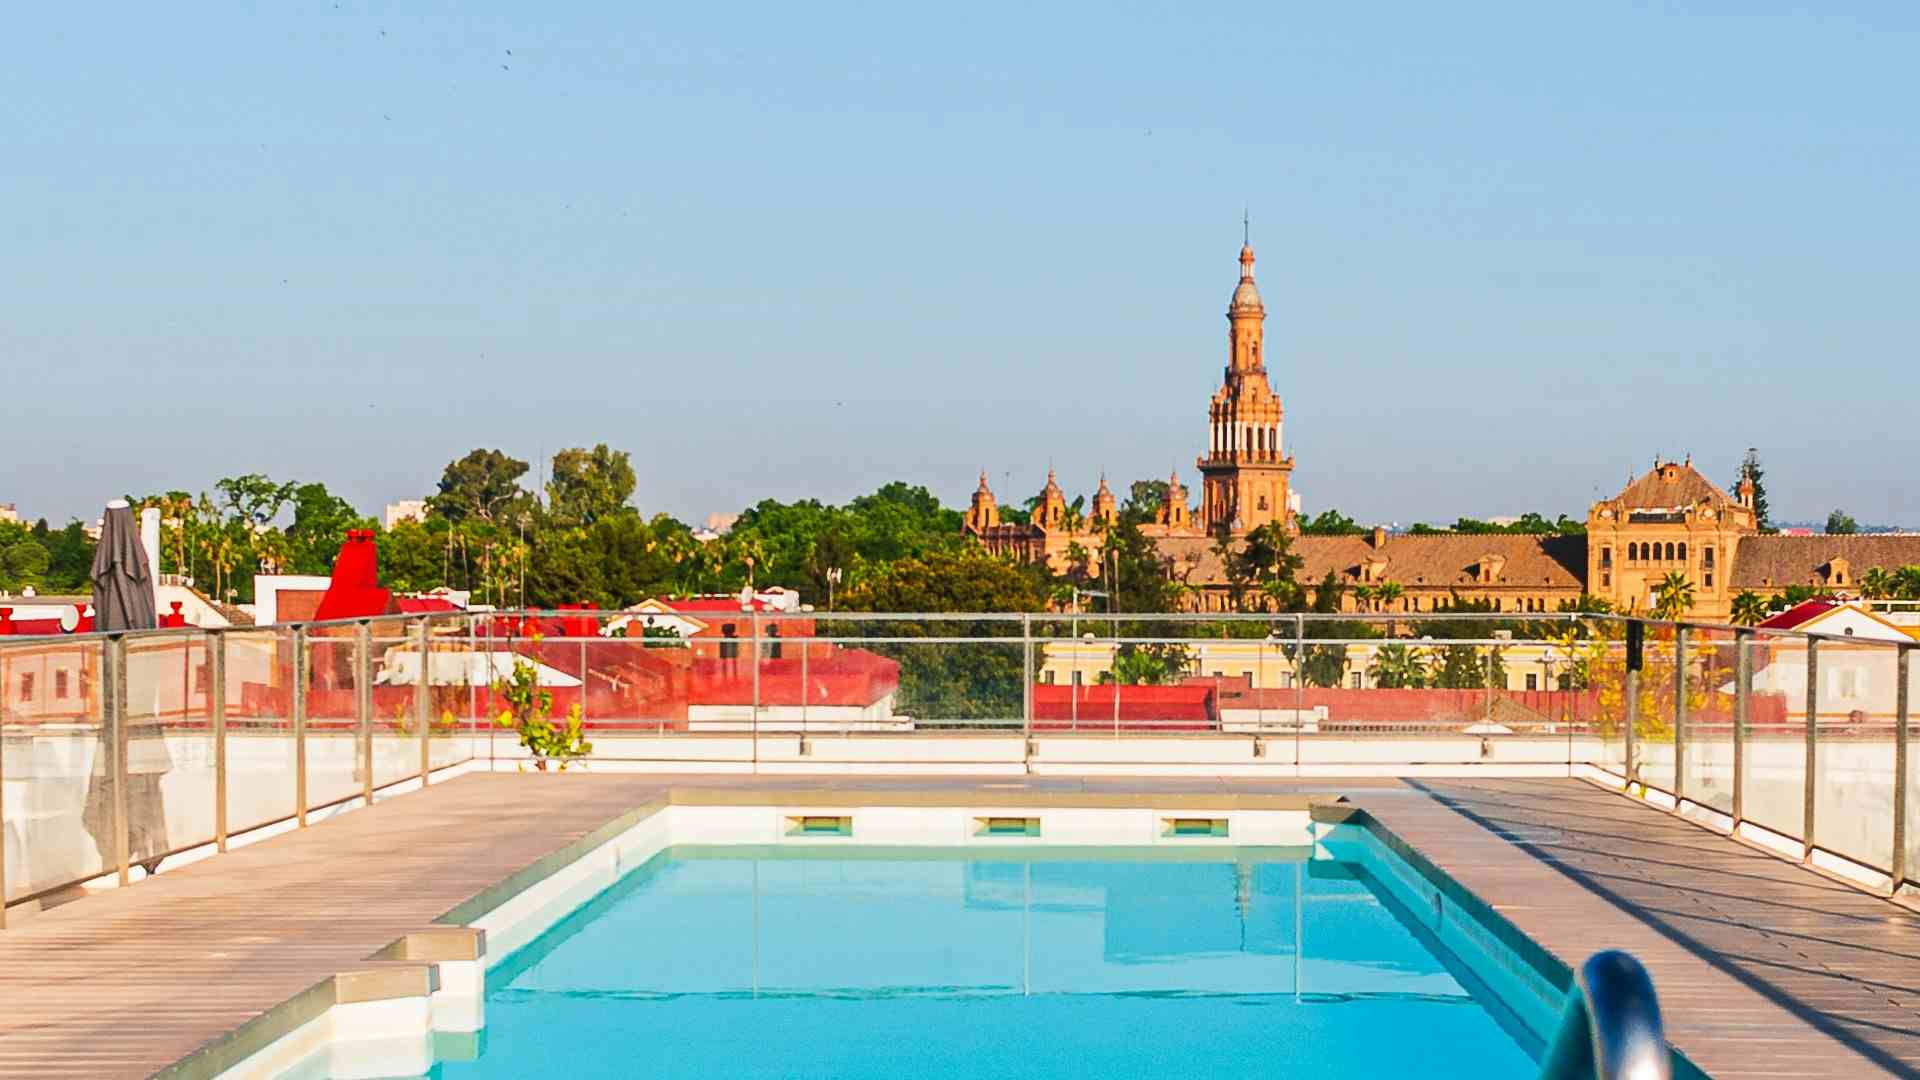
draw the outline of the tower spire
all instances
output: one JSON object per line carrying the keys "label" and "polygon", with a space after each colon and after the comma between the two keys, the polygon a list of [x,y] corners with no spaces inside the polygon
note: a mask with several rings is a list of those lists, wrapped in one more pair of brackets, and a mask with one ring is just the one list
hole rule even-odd
{"label": "tower spire", "polygon": [[1250,246],[1250,208],[1243,205],[1243,246]]}

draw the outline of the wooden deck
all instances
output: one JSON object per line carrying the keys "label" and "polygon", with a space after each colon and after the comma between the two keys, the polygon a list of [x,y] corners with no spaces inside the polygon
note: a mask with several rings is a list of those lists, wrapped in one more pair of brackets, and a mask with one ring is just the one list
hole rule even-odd
{"label": "wooden deck", "polygon": [[832,790],[857,803],[910,791],[914,800],[1102,801],[1140,794],[1225,806],[1241,795],[1343,793],[1563,961],[1574,962],[1598,948],[1625,947],[1646,961],[1659,984],[1672,1039],[1715,1078],[1920,1075],[1920,916],[1610,793],[1577,781],[1276,781],[1194,778],[801,777],[474,774],[29,918],[0,935],[0,1077],[130,1077],[151,1075],[340,971],[362,967],[374,952],[517,872],[590,842],[594,832],[679,789],[688,801]]}
{"label": "wooden deck", "polygon": [[[1355,799],[1373,816],[1566,963],[1603,948],[1624,948],[1641,958],[1655,979],[1670,1040],[1716,1080],[1744,1078],[1920,1076],[1920,915],[1610,791],[1577,781],[1407,780],[1407,798],[1377,792]],[[1462,830],[1462,817],[1484,828]]]}

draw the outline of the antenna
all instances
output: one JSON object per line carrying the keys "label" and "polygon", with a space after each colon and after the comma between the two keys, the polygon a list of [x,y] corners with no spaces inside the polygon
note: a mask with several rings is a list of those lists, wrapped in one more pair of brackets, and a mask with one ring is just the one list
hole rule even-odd
{"label": "antenna", "polygon": [[1250,246],[1250,208],[1243,204],[1243,246]]}

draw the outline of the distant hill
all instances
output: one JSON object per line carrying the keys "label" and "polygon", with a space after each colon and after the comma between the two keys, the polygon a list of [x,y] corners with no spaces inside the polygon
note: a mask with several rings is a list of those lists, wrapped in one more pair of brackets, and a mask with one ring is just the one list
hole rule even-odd
{"label": "distant hill", "polygon": [[[1920,532],[1920,528],[1899,525],[1858,523],[1857,534],[1888,534]],[[1808,529],[1817,534],[1824,532],[1827,521],[1823,518],[1818,520],[1790,521],[1775,522],[1773,526],[1781,530],[1798,529]]]}

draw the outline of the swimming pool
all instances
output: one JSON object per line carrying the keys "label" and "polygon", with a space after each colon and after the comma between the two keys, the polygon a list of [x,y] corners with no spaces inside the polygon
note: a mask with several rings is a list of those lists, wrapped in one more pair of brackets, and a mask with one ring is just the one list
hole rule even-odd
{"label": "swimming pool", "polygon": [[1123,1078],[1180,1075],[1265,1075],[1529,1077],[1564,994],[1359,825],[1323,827],[1310,846],[1065,847],[912,847],[680,844],[662,850],[501,960],[487,973],[482,1037],[439,1041],[431,1076],[454,1080],[536,1075],[613,1076]]}

